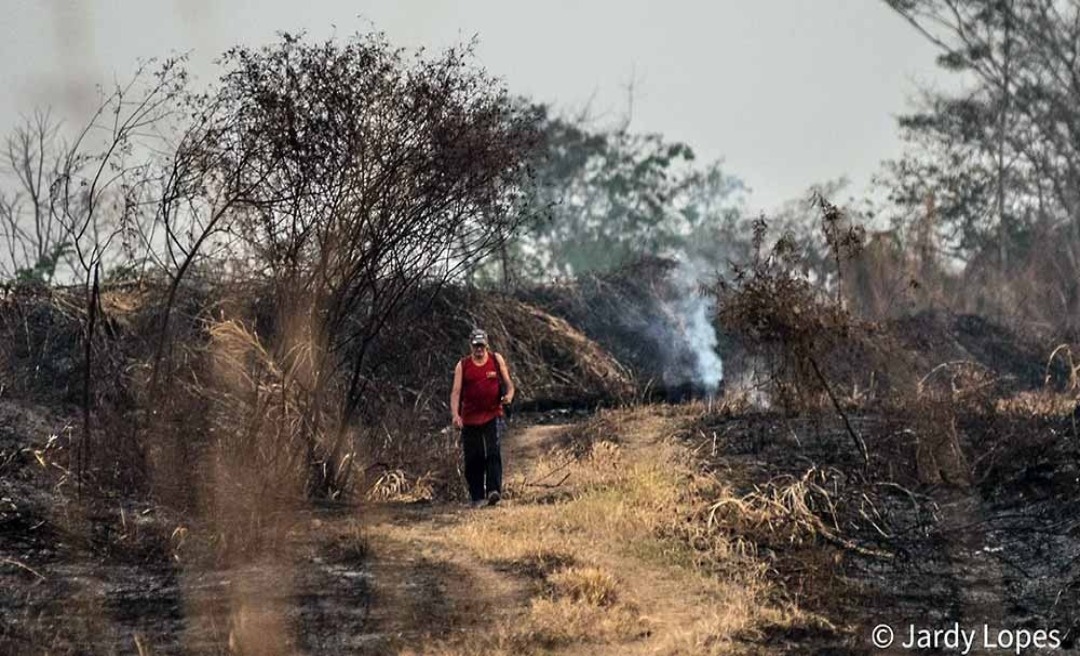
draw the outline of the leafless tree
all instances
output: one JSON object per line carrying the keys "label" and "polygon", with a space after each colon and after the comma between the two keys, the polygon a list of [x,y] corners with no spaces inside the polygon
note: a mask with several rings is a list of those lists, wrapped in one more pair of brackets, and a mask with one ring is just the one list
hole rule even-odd
{"label": "leafless tree", "polygon": [[13,176],[15,189],[0,197],[0,223],[8,257],[6,277],[49,284],[58,274],[63,282],[80,284],[85,296],[83,387],[83,435],[78,452],[78,468],[80,484],[90,445],[91,428],[94,339],[99,310],[99,293],[103,266],[128,264],[133,259],[130,235],[145,233],[146,221],[152,218],[146,193],[151,186],[151,155],[166,136],[159,128],[171,118],[187,77],[178,60],[170,60],[154,71],[148,62],[129,82],[102,93],[101,101],[93,115],[69,143],[60,138],[61,130],[46,111],[34,114],[6,141],[6,164]]}
{"label": "leafless tree", "polygon": [[58,126],[47,111],[38,111],[23,121],[6,140],[3,155],[3,167],[12,185],[6,192],[0,191],[0,232],[6,259],[0,262],[0,275],[7,279],[36,277],[46,282],[50,281],[55,272],[55,267],[65,248],[62,232],[50,211],[50,197],[52,185],[59,177],[62,162],[57,141]]}
{"label": "leafless tree", "polygon": [[[156,224],[164,244],[156,258],[171,281],[160,344],[166,344],[169,310],[183,281],[197,265],[211,272],[242,264],[250,277],[267,282],[273,290],[276,310],[276,353],[286,370],[308,372],[303,384],[314,408],[324,405],[331,386],[339,391],[341,402],[332,445],[311,449],[325,472],[363,398],[366,380],[364,365],[372,342],[410,294],[457,278],[500,244],[528,212],[521,208],[528,157],[536,141],[535,124],[495,81],[470,65],[471,48],[454,48],[433,59],[390,47],[381,35],[357,36],[345,42],[310,43],[299,37],[283,34],[277,44],[258,49],[235,47],[221,58],[225,72],[219,84],[205,95],[188,99],[192,119],[163,169]],[[296,358],[311,358],[310,366],[296,367]],[[304,429],[312,436],[322,429],[312,424]],[[321,413],[307,413],[314,422]]]}
{"label": "leafless tree", "polygon": [[[321,314],[327,334],[342,336],[333,346],[361,359],[366,342],[406,293],[422,281],[450,280],[482,255],[491,252],[521,214],[510,210],[522,199],[520,188],[527,156],[536,139],[532,126],[493,80],[468,66],[470,49],[451,49],[438,59],[410,58],[377,36],[358,37],[342,46],[329,42],[314,46],[286,34],[277,46],[256,51],[238,47],[223,58],[229,68],[219,98],[223,111],[235,118],[216,140],[225,171],[235,171],[250,184],[231,229],[246,242],[282,295],[313,299],[312,310]],[[248,167],[237,166],[240,158],[251,158]]]}

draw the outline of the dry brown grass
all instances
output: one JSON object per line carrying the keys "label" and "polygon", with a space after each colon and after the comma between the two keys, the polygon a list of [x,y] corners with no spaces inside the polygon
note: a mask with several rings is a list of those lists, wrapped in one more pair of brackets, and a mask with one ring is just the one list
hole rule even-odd
{"label": "dry brown grass", "polygon": [[1062,393],[1049,390],[1039,390],[1037,391],[1022,391],[1012,396],[995,400],[995,410],[1000,413],[1024,416],[1068,416],[1073,413],[1077,403],[1076,393]]}
{"label": "dry brown grass", "polygon": [[419,476],[411,476],[407,470],[398,468],[386,470],[375,479],[366,492],[366,499],[373,501],[420,501],[432,499],[435,493],[432,483],[433,475],[429,472]]}
{"label": "dry brown grass", "polygon": [[[421,536],[411,527],[386,527],[404,539],[434,539],[448,552],[463,554],[532,581],[532,598],[522,609],[466,643],[449,639],[413,652],[447,654],[593,653],[726,654],[739,649],[741,639],[770,627],[799,625],[812,620],[798,608],[773,602],[771,586],[753,550],[740,543],[718,511],[713,528],[706,527],[701,509],[724,504],[711,495],[721,489],[695,472],[690,454],[670,437],[677,429],[679,417],[661,416],[653,407],[603,413],[583,429],[593,441],[584,451],[576,452],[572,446],[553,449],[530,464],[513,482],[514,495],[498,509],[470,514],[440,536]],[[757,511],[775,516],[798,511],[795,492],[787,506],[783,495]],[[689,532],[697,531],[710,542],[708,550],[692,543]],[[565,482],[551,488],[554,469]],[[750,501],[731,498],[750,513]],[[699,527],[688,531],[678,527],[693,524]]]}
{"label": "dry brown grass", "polygon": [[753,541],[748,544],[761,542],[803,545],[830,531],[811,507],[810,497],[813,490],[820,489],[818,482],[821,473],[815,468],[810,468],[802,477],[780,476],[746,494],[737,494],[728,489],[720,489],[719,499],[708,505],[704,526],[698,529],[706,535],[713,531],[722,531],[725,535],[745,537]]}
{"label": "dry brown grass", "polygon": [[570,567],[557,572],[548,578],[557,596],[570,598],[574,602],[595,606],[610,606],[617,600],[618,582],[614,576],[602,568],[595,567]]}

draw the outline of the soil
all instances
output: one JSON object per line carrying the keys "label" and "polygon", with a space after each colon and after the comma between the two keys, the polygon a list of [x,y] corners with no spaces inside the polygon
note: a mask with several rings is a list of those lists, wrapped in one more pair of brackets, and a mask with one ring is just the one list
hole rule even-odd
{"label": "soil", "polygon": [[[115,499],[76,504],[71,489],[42,487],[41,481],[55,474],[41,467],[34,450],[48,463],[48,437],[28,443],[15,436],[62,434],[63,422],[19,405],[0,403],[0,463],[7,462],[0,481],[0,654],[222,654],[244,645],[247,653],[273,653],[282,646],[306,654],[395,654],[513,621],[535,594],[536,573],[486,562],[447,547],[437,536],[482,512],[459,503],[403,502],[311,506],[289,518],[284,542],[259,561],[228,565],[206,558],[184,544],[180,520],[156,508]],[[753,414],[713,417],[686,439],[706,468],[748,492],[785,473],[798,476],[815,467],[834,497],[816,508],[839,540],[820,539],[804,549],[763,540],[757,548],[770,561],[776,582],[804,607],[828,617],[841,631],[816,634],[769,633],[747,638],[750,653],[878,653],[868,643],[869,628],[883,622],[895,626],[976,626],[1061,630],[1065,649],[1075,649],[1080,619],[1080,462],[1068,418],[1049,418],[1023,429],[1059,438],[1033,444],[1024,457],[1001,455],[972,486],[921,486],[899,478],[875,480],[851,475],[859,469],[844,428],[833,418]],[[517,416],[504,451],[508,467],[523,467],[563,441],[576,415],[558,412]],[[903,439],[903,424],[874,415],[851,416],[854,427],[882,454],[888,440]],[[659,421],[624,439],[624,448],[645,449],[671,426]],[[966,439],[975,444],[985,432],[1010,428],[960,421]],[[598,645],[583,645],[562,653],[594,653]],[[682,609],[672,608],[666,621],[676,626]],[[650,587],[661,591],[671,583],[658,578]]]}
{"label": "soil", "polygon": [[[978,443],[1011,430],[1029,435],[1024,448],[993,463],[977,463],[974,469],[983,476],[971,485],[923,485],[899,476],[863,478],[844,426],[831,417],[788,417],[775,413],[715,419],[699,429],[696,448],[713,471],[748,491],[783,476],[800,478],[813,469],[829,497],[811,495],[810,505],[843,542],[819,540],[816,549],[832,552],[831,556],[810,559],[805,551],[767,543],[760,546],[773,560],[776,575],[788,590],[798,590],[805,606],[821,611],[849,632],[841,641],[832,636],[815,647],[829,653],[883,653],[868,644],[872,628],[885,622],[899,633],[909,627],[981,627],[1060,631],[1063,650],[1076,649],[1080,632],[1080,454],[1069,417],[1029,418],[1018,426],[982,418],[960,419],[959,426],[966,452],[993,458]],[[910,437],[903,422],[874,415],[853,415],[848,418],[870,444],[872,454],[887,450],[882,443]],[[870,471],[889,471],[884,463],[872,462]],[[1031,434],[1048,436],[1044,442],[1030,438]],[[825,563],[818,569],[807,562]]]}
{"label": "soil", "polygon": [[[145,538],[135,550],[79,539],[76,524],[113,525],[116,516],[61,520],[54,506],[60,497],[38,492],[38,504],[30,504],[32,483],[3,478],[4,499],[20,498],[18,510],[8,504],[0,533],[0,654],[105,654],[120,653],[227,654],[236,645],[286,645],[308,654],[385,654],[493,624],[501,614],[519,612],[526,606],[532,579],[525,573],[501,570],[441,547],[437,540],[424,539],[478,511],[459,503],[372,503],[361,506],[331,505],[310,509],[292,518],[286,546],[262,561],[234,567],[218,567],[168,558],[168,544],[149,549]],[[512,430],[504,454],[507,462],[524,464],[545,452],[565,435],[565,413],[551,413]],[[169,521],[147,508],[129,514],[143,523],[145,533],[161,534]],[[387,525],[410,527],[388,537]],[[104,513],[107,502],[94,502]],[[27,430],[25,418],[16,423]]]}

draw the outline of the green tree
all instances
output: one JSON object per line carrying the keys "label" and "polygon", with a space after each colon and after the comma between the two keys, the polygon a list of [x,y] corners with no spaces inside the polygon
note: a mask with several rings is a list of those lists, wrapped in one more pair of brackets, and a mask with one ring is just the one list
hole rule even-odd
{"label": "green tree", "polygon": [[547,209],[542,219],[529,223],[521,235],[502,252],[501,272],[505,283],[521,277],[532,280],[613,270],[643,255],[683,252],[694,243],[703,250],[702,238],[717,239],[735,229],[740,213],[743,187],[740,181],[724,172],[719,163],[698,167],[692,149],[684,143],[666,141],[660,134],[632,132],[626,124],[611,128],[593,127],[585,117],[569,119],[553,116],[546,106],[533,106],[543,145],[534,161],[533,195],[536,205]]}

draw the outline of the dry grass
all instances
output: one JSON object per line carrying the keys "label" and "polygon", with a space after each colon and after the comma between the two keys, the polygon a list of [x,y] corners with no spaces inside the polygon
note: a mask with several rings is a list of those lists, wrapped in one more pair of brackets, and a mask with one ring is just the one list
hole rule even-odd
{"label": "dry grass", "polygon": [[570,567],[552,575],[548,579],[558,597],[567,597],[574,602],[595,606],[611,606],[617,598],[618,582],[614,576],[602,568],[596,567]]}
{"label": "dry grass", "polygon": [[[594,441],[579,454],[571,447],[554,449],[536,460],[515,482],[513,497],[499,509],[471,514],[436,539],[446,551],[466,555],[530,581],[531,597],[519,613],[504,617],[493,629],[466,643],[449,639],[415,653],[463,654],[474,653],[593,653],[728,654],[740,648],[740,640],[770,627],[797,626],[813,620],[797,608],[774,603],[771,587],[753,551],[739,542],[730,526],[721,529],[719,511],[709,528],[700,512],[716,501],[717,487],[695,472],[687,450],[668,438],[676,430],[677,418],[658,416],[654,407],[605,413],[584,428]],[[709,540],[709,549],[701,549],[690,540],[693,530]],[[798,508],[763,506],[758,512],[784,513]],[[422,539],[412,527],[392,528]],[[749,501],[738,500],[748,512]],[[689,531],[678,527],[697,525]]]}
{"label": "dry grass", "polygon": [[750,537],[754,542],[783,543],[801,545],[811,542],[818,536],[830,532],[811,507],[810,495],[817,486],[818,470],[812,467],[801,477],[781,476],[743,495],[736,494],[729,490],[722,490],[719,499],[708,506],[704,526],[698,530],[706,534],[712,531],[722,531],[726,534]]}
{"label": "dry grass", "polygon": [[995,400],[995,408],[997,412],[1028,417],[1033,416],[1068,416],[1072,414],[1077,404],[1077,399],[1075,393],[1060,393],[1047,390],[1023,391],[1009,397]]}
{"label": "dry grass", "polygon": [[435,495],[435,475],[430,471],[418,476],[411,475],[408,471],[399,468],[386,470],[375,479],[366,492],[367,499],[373,501],[397,501],[406,502],[431,500]]}

